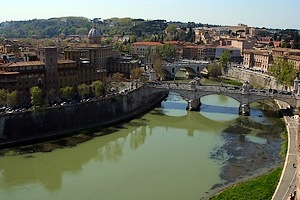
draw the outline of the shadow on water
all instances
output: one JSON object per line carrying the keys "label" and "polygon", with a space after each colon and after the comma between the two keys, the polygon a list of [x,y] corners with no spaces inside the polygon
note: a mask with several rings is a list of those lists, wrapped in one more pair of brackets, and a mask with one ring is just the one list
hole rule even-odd
{"label": "shadow on water", "polygon": [[218,105],[214,105],[202,104],[200,108],[201,112],[219,113],[230,114],[238,114],[239,110],[239,108],[237,107],[225,107],[220,105],[220,106]]}

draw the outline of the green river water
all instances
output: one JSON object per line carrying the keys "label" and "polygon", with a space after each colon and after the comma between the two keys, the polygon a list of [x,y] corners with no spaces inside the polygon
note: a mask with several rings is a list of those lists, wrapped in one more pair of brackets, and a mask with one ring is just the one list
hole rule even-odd
{"label": "green river water", "polygon": [[[170,200],[180,200],[184,199],[193,200],[205,199],[213,192],[212,187],[217,184],[222,184],[227,181],[220,175],[226,165],[226,161],[231,157],[230,152],[223,152],[226,145],[231,146],[225,130],[239,118],[238,111],[238,102],[225,96],[211,95],[201,99],[203,104],[200,112],[189,112],[185,110],[187,104],[178,94],[170,94],[166,101],[162,101],[162,106],[117,128],[114,133],[93,139],[71,148],[57,149],[48,153],[35,153],[10,156],[8,155],[0,157],[0,200],[64,200],[68,199],[77,200],[85,199],[90,200],[98,199],[105,200],[151,200],[155,199]],[[248,141],[255,145],[266,145],[271,140],[250,133],[243,141]],[[260,110],[252,109],[250,119],[259,123],[271,123],[270,118],[264,117]],[[274,162],[262,168],[269,169],[279,164],[279,158],[275,154]],[[276,142],[271,144],[274,149],[280,149],[280,137],[276,136]],[[245,177],[264,171],[259,168]],[[236,143],[233,139],[229,139],[232,143]]]}

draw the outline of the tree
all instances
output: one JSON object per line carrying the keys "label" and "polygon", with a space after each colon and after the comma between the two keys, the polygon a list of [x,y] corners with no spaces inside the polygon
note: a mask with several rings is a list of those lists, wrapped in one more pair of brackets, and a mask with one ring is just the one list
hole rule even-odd
{"label": "tree", "polygon": [[131,49],[131,45],[129,44],[125,45],[123,45],[123,52],[129,54],[130,54],[134,53],[132,47]]}
{"label": "tree", "polygon": [[286,41],[282,41],[281,43],[281,47],[284,48],[286,48],[287,44],[287,42]]}
{"label": "tree", "polygon": [[56,45],[55,41],[54,41],[50,39],[45,39],[43,42],[43,46],[47,47],[51,46],[55,46]]}
{"label": "tree", "polygon": [[61,97],[67,100],[70,100],[72,97],[73,89],[74,88],[70,86],[66,86],[60,89]]}
{"label": "tree", "polygon": [[187,34],[186,35],[184,40],[187,42],[194,42],[195,40],[195,35],[192,29],[192,27],[189,27],[189,30]]}
{"label": "tree", "polygon": [[164,72],[162,66],[162,61],[159,57],[155,59],[154,62],[154,69],[156,73],[157,77],[161,78],[164,77]]}
{"label": "tree", "polygon": [[6,103],[7,94],[5,90],[4,89],[0,89],[0,105],[5,105]]}
{"label": "tree", "polygon": [[173,24],[171,24],[167,26],[166,31],[168,34],[169,35],[170,35],[171,40],[174,40],[178,33],[177,29],[177,25]]}
{"label": "tree", "polygon": [[77,87],[79,95],[83,98],[83,97],[89,93],[89,87],[84,83],[81,84],[77,86]]}
{"label": "tree", "polygon": [[157,42],[157,36],[156,35],[152,35],[149,40],[151,42]]}
{"label": "tree", "polygon": [[211,64],[207,67],[208,73],[209,76],[212,77],[216,78],[222,74],[221,66],[216,64],[216,63],[212,64]]}
{"label": "tree", "polygon": [[7,102],[8,106],[13,107],[17,106],[18,104],[18,94],[16,90],[13,91],[9,93],[7,93]]}
{"label": "tree", "polygon": [[158,52],[161,59],[168,61],[173,61],[175,59],[177,51],[177,48],[173,45],[169,44],[165,44],[160,47],[158,47]]}
{"label": "tree", "polygon": [[93,92],[96,97],[100,97],[102,94],[103,89],[104,87],[103,83],[99,80],[92,82],[92,84],[91,84]]}
{"label": "tree", "polygon": [[48,101],[48,102],[52,102],[50,103],[52,104],[56,98],[56,89],[52,88],[51,87],[49,91],[47,91]]}
{"label": "tree", "polygon": [[290,42],[287,42],[286,44],[286,48],[291,48],[291,46]]}
{"label": "tree", "polygon": [[84,27],[81,27],[76,29],[76,34],[79,35],[86,35],[88,31],[88,29]]}
{"label": "tree", "polygon": [[299,33],[296,31],[295,31],[293,39],[293,43],[292,48],[299,49],[300,47],[300,42]]}
{"label": "tree", "polygon": [[145,49],[144,56],[145,58],[147,63],[149,63],[149,57],[151,53],[151,47],[149,46],[147,46],[146,51]]}
{"label": "tree", "polygon": [[297,70],[295,69],[294,64],[279,56],[271,66],[269,70],[268,70],[272,76],[274,76],[278,81],[278,82],[286,87],[288,87],[292,86],[296,77]]}
{"label": "tree", "polygon": [[228,71],[228,64],[231,60],[231,54],[229,50],[224,50],[220,58],[220,64],[221,66],[225,73],[226,72]]}
{"label": "tree", "polygon": [[135,67],[137,68],[134,68],[130,71],[131,79],[140,79],[142,77],[142,73],[143,73],[141,69],[139,67]]}
{"label": "tree", "polygon": [[34,109],[35,109],[39,106],[42,106],[44,102],[43,97],[42,90],[37,86],[33,86],[35,87],[30,88],[31,100],[31,104],[32,104]]}
{"label": "tree", "polygon": [[112,79],[117,82],[119,82],[124,81],[125,77],[124,74],[120,73],[121,72],[117,72],[112,75]]}

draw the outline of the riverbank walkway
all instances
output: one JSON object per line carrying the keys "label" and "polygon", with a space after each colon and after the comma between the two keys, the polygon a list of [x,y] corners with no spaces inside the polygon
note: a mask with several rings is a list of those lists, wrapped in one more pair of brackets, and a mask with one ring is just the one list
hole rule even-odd
{"label": "riverbank walkway", "polygon": [[[290,199],[290,194],[294,192],[296,189],[296,155],[297,151],[296,146],[296,136],[298,129],[298,115],[291,116],[287,113],[283,111],[284,118],[286,125],[288,133],[288,148],[285,162],[281,177],[275,192],[272,198],[272,200],[285,200]],[[278,101],[278,103],[281,108],[286,108],[284,107],[288,106],[281,102],[279,103]]]}

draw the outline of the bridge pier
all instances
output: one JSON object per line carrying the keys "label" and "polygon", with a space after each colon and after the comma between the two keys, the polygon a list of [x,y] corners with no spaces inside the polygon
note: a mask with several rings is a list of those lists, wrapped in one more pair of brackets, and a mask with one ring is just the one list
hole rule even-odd
{"label": "bridge pier", "polygon": [[239,115],[248,116],[250,116],[250,105],[248,104],[241,104],[239,107]]}
{"label": "bridge pier", "polygon": [[187,106],[186,110],[193,111],[199,111],[200,109],[201,103],[200,98],[193,100],[189,100],[188,102],[188,106]]}

